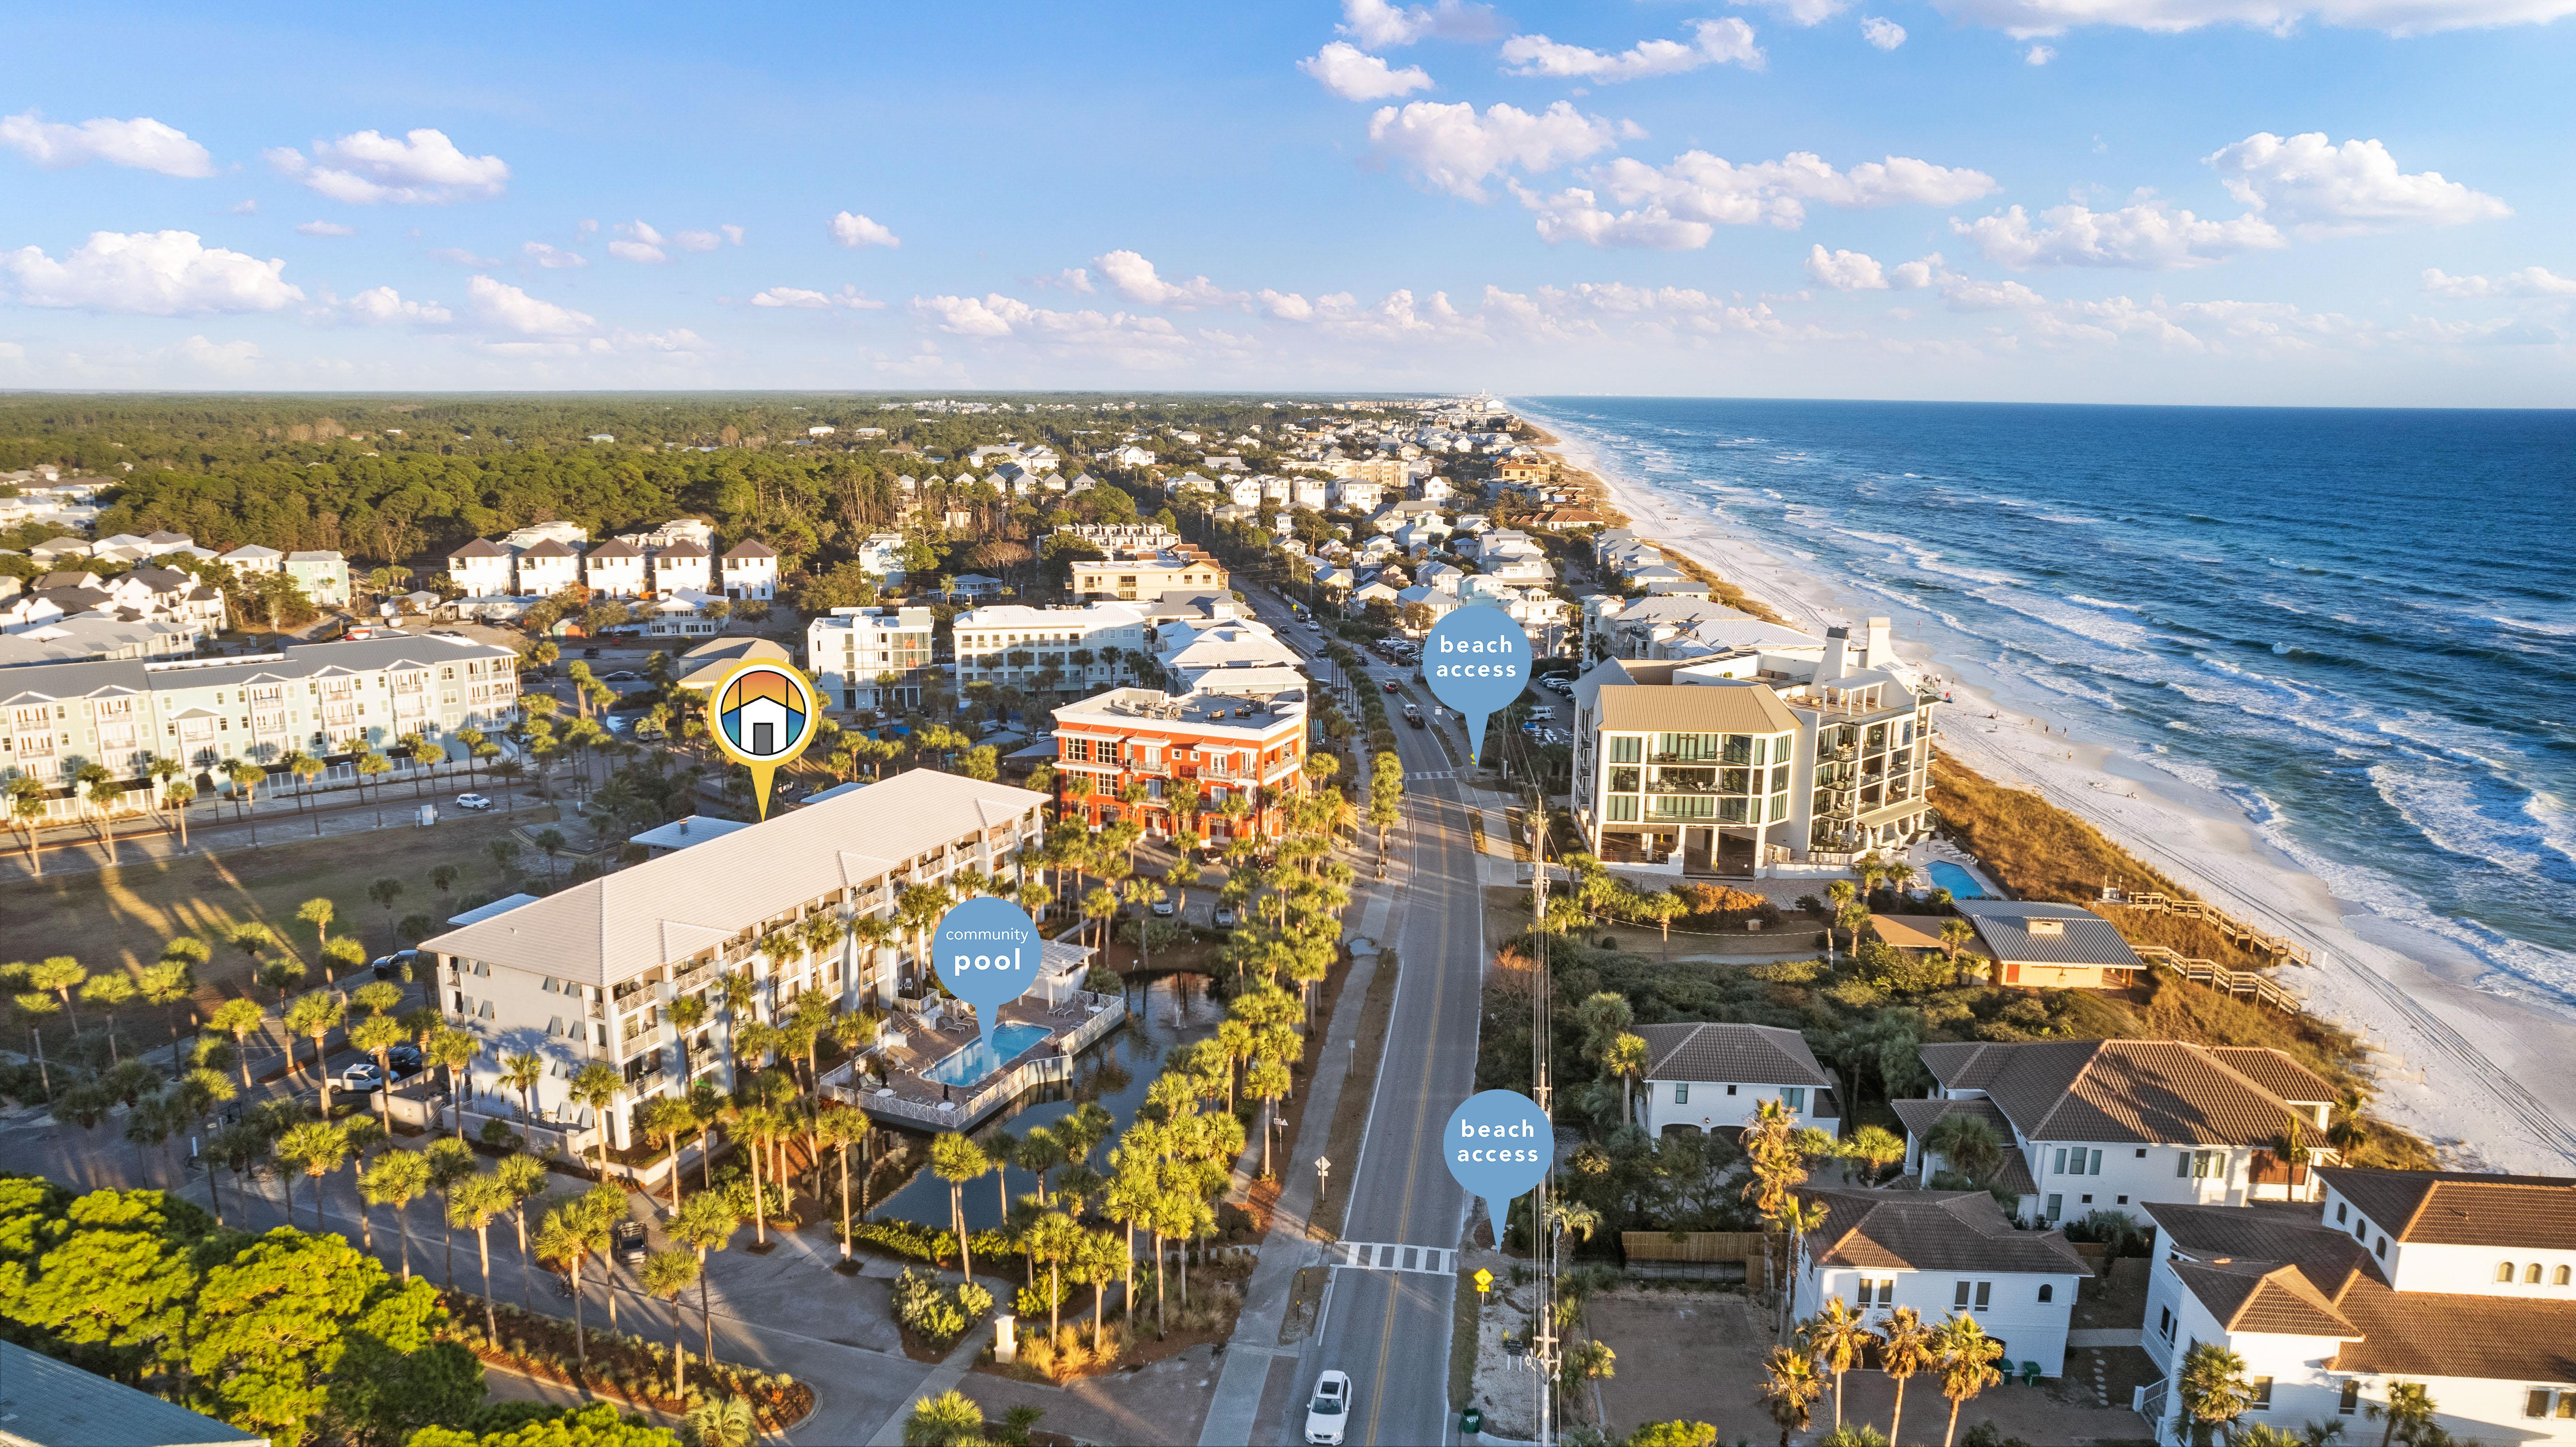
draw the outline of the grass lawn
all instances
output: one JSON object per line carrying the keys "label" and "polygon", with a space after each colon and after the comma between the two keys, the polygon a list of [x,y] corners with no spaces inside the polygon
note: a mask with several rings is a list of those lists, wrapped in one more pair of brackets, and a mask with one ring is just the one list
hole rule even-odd
{"label": "grass lawn", "polygon": [[[207,940],[214,954],[200,974],[199,1000],[209,1002],[239,994],[249,975],[245,956],[220,942],[225,927],[251,919],[265,922],[320,983],[315,931],[295,918],[305,900],[327,896],[337,908],[333,933],[355,935],[376,955],[395,946],[387,911],[370,902],[367,887],[380,878],[398,879],[405,888],[390,912],[394,919],[420,911],[442,922],[470,897],[495,895],[502,883],[487,846],[519,824],[544,823],[545,815],[524,811],[509,818],[454,820],[429,830],[398,828],[250,848],[202,849],[186,858],[127,863],[99,871],[66,872],[0,886],[0,919],[7,919],[6,958],[34,960],[67,953],[94,972],[151,963],[171,937],[191,933]],[[454,889],[443,898],[429,881],[433,867],[453,863],[460,871]],[[157,1030],[148,1007],[135,1006],[128,1017]],[[64,1028],[62,1015],[47,1020],[48,1030]],[[262,1002],[274,1006],[273,992],[261,991]]]}

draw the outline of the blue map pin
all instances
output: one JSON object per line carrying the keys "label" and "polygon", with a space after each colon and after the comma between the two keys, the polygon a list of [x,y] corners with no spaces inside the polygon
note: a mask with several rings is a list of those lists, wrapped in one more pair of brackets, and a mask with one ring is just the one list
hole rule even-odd
{"label": "blue map pin", "polygon": [[1422,657],[1424,679],[1436,697],[1465,718],[1471,735],[1472,762],[1480,759],[1488,715],[1512,703],[1529,683],[1532,655],[1526,631],[1502,609],[1488,603],[1458,607],[1439,620],[1429,633]]}
{"label": "blue map pin", "polygon": [[1453,1177],[1467,1190],[1485,1199],[1498,1249],[1502,1242],[1509,1201],[1538,1184],[1548,1172],[1554,1148],[1553,1129],[1534,1101],[1519,1092],[1499,1089],[1480,1092],[1460,1104],[1450,1117],[1442,1136],[1441,1153]]}
{"label": "blue map pin", "polygon": [[1007,899],[985,896],[965,900],[945,912],[934,934],[932,948],[935,971],[953,995],[975,1006],[982,1046],[990,1051],[999,1007],[1025,994],[1036,983],[1041,967],[1043,937],[1028,913]]}

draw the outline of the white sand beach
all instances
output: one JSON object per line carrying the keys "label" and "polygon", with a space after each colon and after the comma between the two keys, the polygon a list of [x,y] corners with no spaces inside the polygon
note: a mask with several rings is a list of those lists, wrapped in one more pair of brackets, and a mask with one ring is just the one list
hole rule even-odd
{"label": "white sand beach", "polygon": [[[2371,1048],[2380,1093],[2375,1112],[2429,1140],[2457,1168],[2565,1175],[2576,1171],[2576,1010],[2563,1001],[2499,994],[2483,964],[2453,944],[2344,900],[2270,844],[2230,801],[2188,783],[2113,740],[2087,739],[2042,707],[1997,703],[2012,683],[1931,655],[1899,636],[1899,654],[1954,696],[1942,712],[1939,748],[1997,782],[2037,791],[2189,888],[2245,920],[2306,944],[2315,964],[2281,970],[2281,982],[2306,996],[2312,1010],[2361,1036]],[[1614,472],[1574,440],[1555,445],[1567,462],[1597,475],[1638,535],[1709,568],[1804,628],[1849,624],[1888,609],[1724,529],[1707,513]]]}

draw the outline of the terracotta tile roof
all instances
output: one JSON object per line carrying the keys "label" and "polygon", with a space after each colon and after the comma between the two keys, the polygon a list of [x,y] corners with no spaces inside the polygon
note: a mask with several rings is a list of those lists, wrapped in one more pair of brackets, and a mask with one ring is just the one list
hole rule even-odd
{"label": "terracotta tile roof", "polygon": [[490,540],[478,537],[451,552],[448,556],[451,560],[460,559],[506,558],[511,556],[510,552]]}
{"label": "terracotta tile roof", "polygon": [[1945,1090],[1981,1089],[2028,1139],[2039,1141],[2092,1141],[2203,1145],[2265,1145],[2282,1135],[2291,1110],[2282,1098],[2208,1050],[2182,1042],[2105,1040],[2020,1043],[1948,1042],[1923,1045],[1920,1058]]}
{"label": "terracotta tile roof", "polygon": [[2177,1259],[2171,1263],[2178,1278],[2227,1331],[2352,1339],[2362,1335],[2294,1266],[2226,1257],[2206,1264]]}
{"label": "terracotta tile roof", "polygon": [[1817,1263],[1827,1266],[1951,1271],[2022,1272],[2086,1276],[2093,1274],[2061,1233],[2018,1230],[1989,1193],[1982,1191],[1877,1190],[1845,1187],[1810,1187],[1799,1190],[1800,1197],[1827,1207],[1826,1223],[1810,1236]]}
{"label": "terracotta tile roof", "polygon": [[[2576,1382],[2576,1302],[2391,1289],[2379,1263],[2345,1232],[2324,1225],[2323,1207],[2272,1203],[2235,1207],[2150,1203],[2146,1207],[2167,1246],[2197,1260],[2176,1260],[2176,1273],[2219,1319],[2239,1331],[2352,1337],[2326,1365],[2331,1371],[2413,1377],[2453,1376],[2516,1382]],[[2343,1177],[2429,1178],[2444,1186],[2467,1183],[2468,1178],[2442,1173],[2332,1172]],[[2536,1178],[2488,1177],[2483,1182],[2505,1189],[2527,1188]],[[2319,1304],[2350,1331],[2320,1331]],[[2547,1182],[2562,1190],[2576,1183]]]}
{"label": "terracotta tile roof", "polygon": [[2208,1047],[2208,1052],[2223,1063],[2247,1076],[2285,1101],[2297,1103],[2332,1103],[2340,1097],[2334,1086],[2284,1053],[2266,1047]]}
{"label": "terracotta tile roof", "polygon": [[2003,1151],[2004,1163],[1996,1172],[1994,1184],[2022,1197],[2038,1194],[2038,1186],[2021,1151],[2016,1148],[2012,1124],[1990,1100],[1981,1097],[1959,1100],[1898,1100],[1889,1102],[1910,1134],[1919,1139],[1927,1136],[1940,1119],[1952,1115],[1969,1115],[1985,1120],[1995,1133]]}
{"label": "terracotta tile roof", "polygon": [[1636,1030],[1648,1046],[1647,1079],[1827,1087],[1832,1083],[1798,1030],[1737,1023],[1643,1025]]}
{"label": "terracotta tile roof", "polygon": [[2396,1172],[2333,1168],[2319,1172],[2327,1184],[2400,1242],[2576,1251],[2576,1179],[2441,1172]]}

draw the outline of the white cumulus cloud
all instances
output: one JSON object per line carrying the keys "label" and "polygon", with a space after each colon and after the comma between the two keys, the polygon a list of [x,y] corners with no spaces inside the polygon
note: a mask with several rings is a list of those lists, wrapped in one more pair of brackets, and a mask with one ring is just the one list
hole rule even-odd
{"label": "white cumulus cloud", "polygon": [[1227,292],[1202,275],[1181,283],[1162,279],[1151,261],[1133,250],[1117,250],[1092,259],[1091,264],[1114,291],[1133,303],[1186,310],[1239,304],[1246,299],[1244,292]]}
{"label": "white cumulus cloud", "polygon": [[845,248],[859,248],[873,246],[895,248],[900,246],[900,239],[887,227],[864,215],[842,210],[830,220],[829,229],[834,239]]}
{"label": "white cumulus cloud", "polygon": [[45,168],[65,168],[93,161],[185,178],[203,178],[215,173],[209,152],[183,132],[146,116],[131,119],[95,118],[76,125],[44,121],[39,111],[32,110],[0,119],[0,144]]}
{"label": "white cumulus cloud", "polygon": [[1714,64],[1735,64],[1759,71],[1766,63],[1751,26],[1736,18],[1695,21],[1691,40],[1649,39],[1616,54],[1560,42],[1538,34],[1514,36],[1501,46],[1501,58],[1513,67],[1509,73],[1521,76],[1574,79],[1597,83],[1612,83],[1682,73]]}
{"label": "white cumulus cloud", "polygon": [[[1862,209],[1914,204],[1948,206],[1992,193],[1998,184],[1983,172],[1894,156],[1839,171],[1814,153],[1796,152],[1776,161],[1739,165],[1702,151],[1690,151],[1661,168],[1624,156],[1583,175],[1593,189],[1572,189],[1547,198],[1516,190],[1523,202],[1540,212],[1538,230],[1547,240],[1581,240],[1591,244],[1693,249],[1706,243],[1715,225],[1767,224],[1790,230],[1804,223],[1807,205]],[[1629,210],[1612,212],[1599,203],[1602,194]]]}
{"label": "white cumulus cloud", "polygon": [[1874,47],[1884,51],[1893,51],[1905,42],[1907,34],[1903,26],[1891,20],[1880,17],[1864,17],[1861,26],[1865,40]]}
{"label": "white cumulus cloud", "polygon": [[2494,277],[2481,275],[2451,276],[2436,268],[2424,270],[2421,281],[2422,290],[2431,295],[2455,299],[2524,298],[2576,296],[2576,278],[2559,276],[2539,265]]}
{"label": "white cumulus cloud", "polygon": [[264,153],[274,166],[322,195],[351,204],[436,204],[497,197],[505,191],[510,169],[497,155],[467,156],[440,130],[419,127],[398,140],[369,129],[315,145],[311,159],[293,148],[274,148]]}
{"label": "white cumulus cloud", "polygon": [[406,300],[391,286],[378,286],[351,296],[345,305],[345,311],[353,318],[371,324],[443,324],[452,320],[452,313],[444,306],[435,302]]}
{"label": "white cumulus cloud", "polygon": [[2016,269],[2060,265],[2158,270],[2205,265],[2243,252],[2284,247],[2288,242],[2271,223],[2255,215],[2227,220],[2202,218],[2154,199],[2103,213],[2076,203],[2044,211],[2037,225],[2018,204],[2004,213],[1952,224],[1955,233],[1970,238],[1987,258]]}
{"label": "white cumulus cloud", "polygon": [[2056,58],[2057,52],[2053,47],[2043,44],[2033,44],[2025,52],[2023,58],[2026,65],[2036,67],[2045,66]]}
{"label": "white cumulus cloud", "polygon": [[558,248],[548,243],[531,241],[524,244],[523,253],[538,266],[548,269],[562,269],[583,268],[590,265],[589,259],[577,253]]}
{"label": "white cumulus cloud", "polygon": [[273,311],[303,299],[303,290],[282,280],[283,259],[262,261],[237,251],[205,247],[195,233],[172,230],[134,233],[94,232],[79,249],[57,261],[35,246],[0,253],[0,269],[15,277],[22,305],[168,315],[187,313]]}
{"label": "white cumulus cloud", "polygon": [[885,303],[868,298],[853,287],[845,285],[838,294],[828,294],[817,290],[780,286],[768,288],[750,297],[750,304],[756,307],[822,310],[840,308],[870,310],[882,309]]}
{"label": "white cumulus cloud", "polygon": [[1886,289],[1889,284],[1881,264],[1867,254],[1838,249],[1829,253],[1820,243],[1812,246],[1804,265],[1805,274],[1812,280],[1842,292]]}
{"label": "white cumulus cloud", "polygon": [[1373,115],[1368,133],[1374,152],[1410,173],[1426,187],[1477,201],[1488,199],[1484,183],[1503,171],[1542,172],[1598,153],[1617,144],[1620,130],[1606,119],[1582,114],[1563,100],[1536,114],[1499,102],[1480,114],[1472,104],[1416,101],[1402,107],[1386,106]]}
{"label": "white cumulus cloud", "polygon": [[1383,58],[1370,54],[1343,40],[1325,44],[1315,55],[1298,62],[1297,68],[1340,98],[1353,101],[1377,101],[1403,96],[1413,91],[1432,88],[1433,81],[1419,64],[1395,70]]}
{"label": "white cumulus cloud", "polygon": [[1489,6],[1465,0],[1439,0],[1433,5],[1396,6],[1385,0],[1344,0],[1344,21],[1338,28],[1371,50],[1407,45],[1428,38],[1462,41],[1480,41],[1493,38],[1507,28]]}
{"label": "white cumulus cloud", "polygon": [[2215,24],[2238,24],[2286,33],[2307,20],[2340,27],[2378,30],[2401,36],[2459,29],[2547,23],[2576,12],[2576,0],[1935,0],[1936,7],[1951,17],[2023,37],[2058,34],[2076,26],[2103,25],[2167,33],[2183,32]]}
{"label": "white cumulus cloud", "polygon": [[469,281],[468,298],[476,314],[487,321],[527,336],[587,336],[597,331],[597,323],[590,315],[533,297],[520,288],[480,274]]}
{"label": "white cumulus cloud", "polygon": [[668,261],[668,254],[662,248],[665,239],[657,229],[640,220],[619,224],[617,230],[623,239],[610,241],[608,251],[619,258],[643,264],[653,264]]}
{"label": "white cumulus cloud", "polygon": [[2024,284],[2010,280],[1988,281],[1954,276],[1944,283],[1943,292],[1945,303],[1954,311],[1968,312],[2005,310],[2024,311],[2036,310],[2047,305],[2046,299]]}
{"label": "white cumulus cloud", "polygon": [[2500,199],[2431,172],[2403,174],[2386,146],[2377,140],[2349,140],[2337,147],[2322,133],[2307,133],[2285,138],[2265,132],[2226,147],[2208,157],[2232,195],[2252,211],[2305,236],[2348,234],[2408,224],[2452,225],[2510,216],[2511,208]]}

